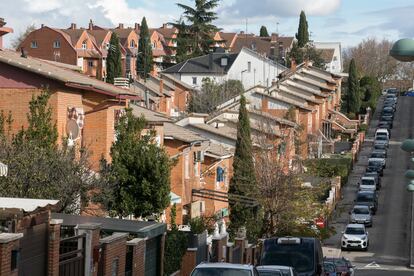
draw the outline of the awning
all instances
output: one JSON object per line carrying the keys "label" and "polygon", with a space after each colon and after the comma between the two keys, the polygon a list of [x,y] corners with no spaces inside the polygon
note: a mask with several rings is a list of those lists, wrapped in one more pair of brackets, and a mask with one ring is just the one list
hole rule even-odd
{"label": "awning", "polygon": [[0,162],[0,177],[2,176],[6,177],[4,176],[7,176],[8,170],[8,166]]}
{"label": "awning", "polygon": [[171,205],[176,204],[180,204],[181,202],[181,197],[176,194],[172,192],[170,192],[170,203]]}

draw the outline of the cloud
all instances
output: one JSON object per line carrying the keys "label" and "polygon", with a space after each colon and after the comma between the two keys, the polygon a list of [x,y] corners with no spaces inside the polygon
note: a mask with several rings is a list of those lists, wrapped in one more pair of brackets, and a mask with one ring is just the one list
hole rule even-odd
{"label": "cloud", "polygon": [[370,16],[380,16],[385,18],[384,23],[379,24],[378,28],[381,29],[398,31],[399,35],[403,37],[410,37],[410,38],[414,37],[414,21],[412,20],[412,16],[414,13],[414,4],[409,6],[403,6],[389,9],[385,10],[378,10],[367,14]]}
{"label": "cloud", "polygon": [[142,17],[145,16],[150,27],[158,27],[164,22],[172,21],[173,17],[167,13],[163,14],[156,9],[144,8],[144,4],[139,7],[133,7],[129,6],[127,0],[0,0],[2,17],[4,17],[8,27],[14,28],[15,33],[4,37],[6,47],[10,46],[12,40],[25,30],[27,26],[34,24],[38,27],[42,24],[59,28],[66,28],[70,26],[70,23],[77,23],[79,27],[86,27],[91,18],[95,24],[102,26],[109,27],[118,25],[118,23],[123,23],[127,26],[132,25],[136,22],[141,22]]}
{"label": "cloud", "polygon": [[307,15],[316,16],[322,16],[331,14],[337,10],[340,6],[342,0],[311,0],[313,1],[305,0],[262,0],[258,1],[246,0],[235,0],[233,3],[223,6],[219,11],[224,14],[241,16],[242,17],[251,17],[268,16],[285,17],[298,16],[301,10],[305,11]]}

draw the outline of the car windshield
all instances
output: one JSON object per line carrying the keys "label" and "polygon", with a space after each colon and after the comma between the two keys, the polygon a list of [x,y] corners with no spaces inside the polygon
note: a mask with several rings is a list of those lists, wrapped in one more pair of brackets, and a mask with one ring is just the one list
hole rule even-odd
{"label": "car windshield", "polygon": [[252,276],[251,272],[250,270],[233,268],[213,267],[206,267],[204,268],[196,268],[191,275],[192,276]]}
{"label": "car windshield", "polygon": [[359,202],[373,201],[374,199],[374,194],[372,193],[365,193],[363,194],[358,194],[357,199],[356,201]]}
{"label": "car windshield", "polygon": [[353,209],[353,213],[356,214],[368,214],[370,213],[368,208],[356,207]]}
{"label": "car windshield", "polygon": [[270,243],[266,244],[263,255],[261,261],[261,265],[276,265],[289,266],[295,268],[296,271],[300,273],[314,271],[314,262],[315,254],[314,243],[304,241],[299,244],[284,244]]}
{"label": "car windshield", "polygon": [[364,229],[359,227],[347,227],[345,231],[345,234],[354,235],[364,235],[365,233]]}
{"label": "car windshield", "polygon": [[375,152],[377,153],[372,153],[371,156],[373,158],[385,158],[385,154],[383,153]]}
{"label": "car windshield", "polygon": [[373,186],[375,185],[375,181],[372,179],[362,179],[361,184],[362,185],[369,185]]}
{"label": "car windshield", "polygon": [[288,274],[284,274],[279,270],[262,269],[258,270],[258,272],[259,276],[281,276],[290,275]]}

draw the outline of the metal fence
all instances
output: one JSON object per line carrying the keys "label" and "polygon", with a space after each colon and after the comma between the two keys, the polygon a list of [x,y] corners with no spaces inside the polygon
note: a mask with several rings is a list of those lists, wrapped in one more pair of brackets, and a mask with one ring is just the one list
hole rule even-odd
{"label": "metal fence", "polygon": [[75,236],[63,239],[60,241],[59,264],[59,276],[84,276],[85,254],[85,234]]}

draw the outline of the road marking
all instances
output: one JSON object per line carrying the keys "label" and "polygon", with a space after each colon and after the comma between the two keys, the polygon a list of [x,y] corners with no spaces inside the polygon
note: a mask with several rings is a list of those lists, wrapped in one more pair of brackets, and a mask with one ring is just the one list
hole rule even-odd
{"label": "road marking", "polygon": [[364,267],[366,268],[381,268],[380,264],[379,266],[375,261],[373,262],[372,262],[369,264]]}

